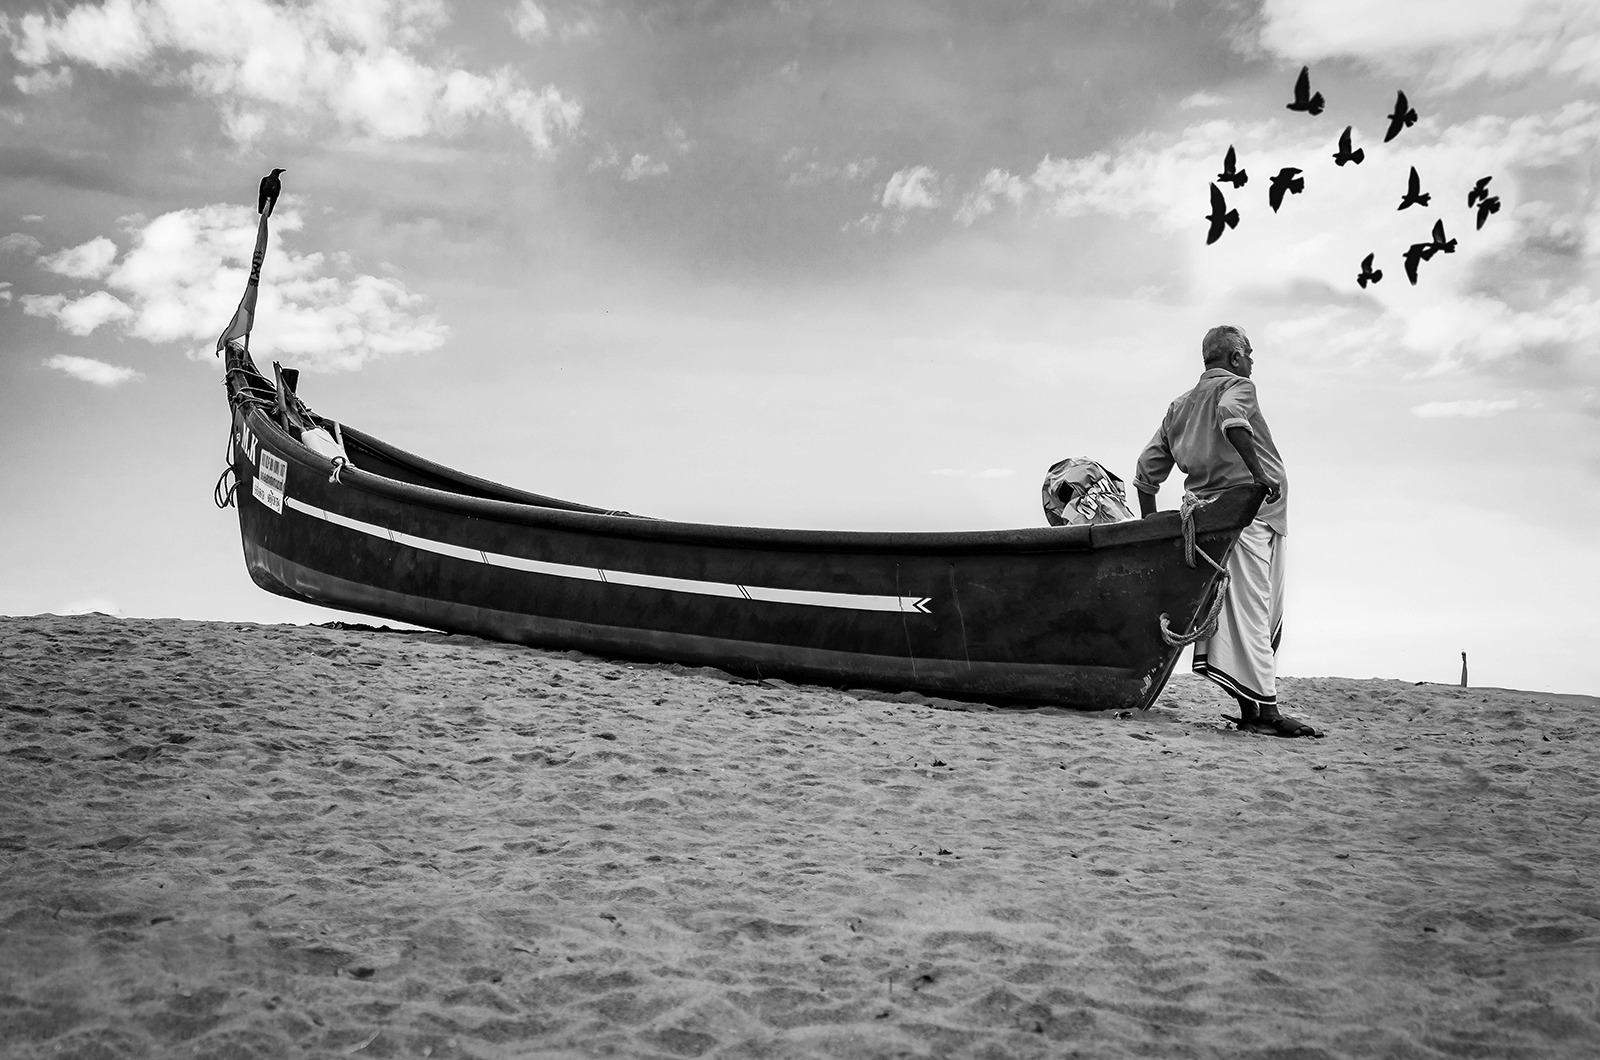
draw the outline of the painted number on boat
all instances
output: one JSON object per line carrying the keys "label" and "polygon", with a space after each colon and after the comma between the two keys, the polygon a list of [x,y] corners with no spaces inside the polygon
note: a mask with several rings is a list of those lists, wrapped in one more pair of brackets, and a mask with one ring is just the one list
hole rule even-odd
{"label": "painted number on boat", "polygon": [[255,498],[280,515],[282,513],[288,463],[262,446],[259,450],[258,470],[252,484],[252,492]]}

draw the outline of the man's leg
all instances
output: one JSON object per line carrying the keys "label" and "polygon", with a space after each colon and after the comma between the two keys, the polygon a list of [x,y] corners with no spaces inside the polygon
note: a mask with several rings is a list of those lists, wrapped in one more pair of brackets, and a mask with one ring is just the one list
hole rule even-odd
{"label": "man's leg", "polygon": [[[1270,594],[1267,627],[1271,632],[1269,643],[1271,652],[1272,684],[1275,692],[1277,650],[1281,639],[1284,605],[1284,592],[1286,581],[1286,538],[1276,533],[1272,534],[1272,552],[1268,576]],[[1319,732],[1304,722],[1279,712],[1276,696],[1271,701],[1261,704],[1256,725],[1253,731],[1288,737],[1321,736]]]}

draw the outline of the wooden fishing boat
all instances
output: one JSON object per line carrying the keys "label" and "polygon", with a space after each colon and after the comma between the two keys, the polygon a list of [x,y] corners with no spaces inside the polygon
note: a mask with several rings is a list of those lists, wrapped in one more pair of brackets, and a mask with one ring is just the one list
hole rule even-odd
{"label": "wooden fishing boat", "polygon": [[[1117,524],[968,532],[868,533],[714,526],[652,519],[528,493],[446,468],[310,411],[295,393],[295,375],[276,366],[271,380],[256,368],[237,316],[220,340],[232,419],[231,466],[247,571],[267,591],[328,607],[533,646],[716,667],[740,673],[841,686],[907,690],[960,699],[1101,709],[1148,707],[1161,691],[1181,650],[1161,635],[1160,616],[1187,630],[1202,617],[1220,575],[1209,564],[1188,564],[1178,512]],[[1262,490],[1248,486],[1224,493],[1192,516],[1198,547],[1221,560],[1261,503]],[[260,253],[240,313],[252,307]],[[342,440],[342,451],[328,455],[328,436]]]}

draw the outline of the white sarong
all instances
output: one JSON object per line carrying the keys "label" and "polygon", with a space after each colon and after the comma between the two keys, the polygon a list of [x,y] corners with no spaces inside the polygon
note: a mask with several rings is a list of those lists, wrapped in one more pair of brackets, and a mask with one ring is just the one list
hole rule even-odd
{"label": "white sarong", "polygon": [[1194,643],[1193,672],[1214,681],[1228,692],[1264,704],[1276,704],[1276,652],[1281,638],[1286,559],[1286,539],[1258,518],[1242,532],[1228,560],[1229,590],[1213,637]]}

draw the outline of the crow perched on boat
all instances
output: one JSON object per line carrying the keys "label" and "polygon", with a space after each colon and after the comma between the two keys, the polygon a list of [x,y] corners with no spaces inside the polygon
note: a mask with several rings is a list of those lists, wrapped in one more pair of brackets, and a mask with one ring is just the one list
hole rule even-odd
{"label": "crow perched on boat", "polygon": [[1278,212],[1280,206],[1286,193],[1298,195],[1304,191],[1305,181],[1300,175],[1302,171],[1294,167],[1284,167],[1270,179],[1269,196],[1269,203],[1274,213]]}
{"label": "crow perched on boat", "polygon": [[274,168],[270,174],[261,180],[259,189],[258,214],[264,214],[270,216],[281,192],[280,174],[287,171],[281,168]]}
{"label": "crow perched on boat", "polygon": [[1217,181],[1229,183],[1237,189],[1247,183],[1248,179],[1247,171],[1236,169],[1236,155],[1234,147],[1230,145],[1225,156],[1223,170],[1217,177]]}
{"label": "crow perched on boat", "polygon": [[1492,176],[1486,176],[1479,179],[1468,193],[1466,199],[1466,204],[1470,209],[1480,200],[1488,198],[1488,185],[1493,180]]}
{"label": "crow perched on boat", "polygon": [[1362,261],[1362,270],[1357,279],[1358,285],[1364,289],[1370,284],[1380,282],[1383,276],[1382,270],[1374,270],[1372,267],[1375,254],[1370,252]]}
{"label": "crow perched on boat", "polygon": [[1324,108],[1324,97],[1320,92],[1311,94],[1308,67],[1303,66],[1295,84],[1293,101],[1286,105],[1286,109],[1308,113],[1314,116],[1320,114]]}
{"label": "crow perched on boat", "polygon": [[1352,126],[1347,125],[1340,137],[1338,149],[1332,157],[1338,166],[1342,167],[1348,163],[1361,164],[1364,158],[1364,149],[1357,148],[1352,150],[1351,144]]}
{"label": "crow perched on boat", "polygon": [[1447,239],[1442,218],[1435,222],[1432,232],[1432,245],[1435,251],[1450,254],[1455,253],[1457,244],[1455,239]]}
{"label": "crow perched on boat", "polygon": [[1389,115],[1390,123],[1383,141],[1387,143],[1394,139],[1402,130],[1415,124],[1418,117],[1416,110],[1410,107],[1404,91],[1398,91],[1394,111]]}
{"label": "crow perched on boat", "polygon": [[1409,169],[1408,189],[1401,201],[1398,210],[1403,210],[1413,205],[1427,206],[1432,195],[1420,191],[1420,178],[1414,166]]}
{"label": "crow perched on boat", "polygon": [[1239,217],[1237,209],[1229,210],[1220,190],[1215,183],[1210,185],[1211,213],[1206,216],[1210,224],[1207,240],[1207,245],[1214,243],[1219,239],[1225,228],[1237,228]]}
{"label": "crow perched on boat", "polygon": [[1432,243],[1419,243],[1410,245],[1404,255],[1405,271],[1411,285],[1416,285],[1418,281],[1418,267],[1420,262],[1430,260],[1437,249],[1436,245]]}

